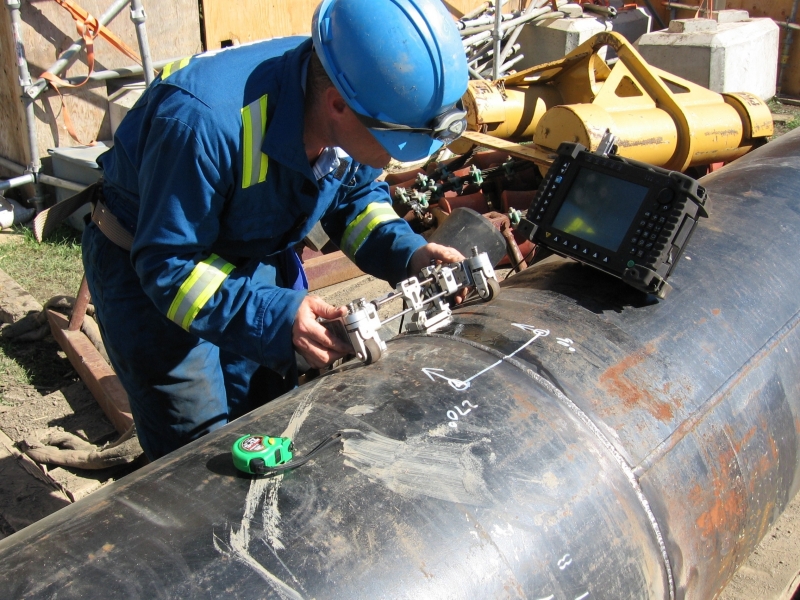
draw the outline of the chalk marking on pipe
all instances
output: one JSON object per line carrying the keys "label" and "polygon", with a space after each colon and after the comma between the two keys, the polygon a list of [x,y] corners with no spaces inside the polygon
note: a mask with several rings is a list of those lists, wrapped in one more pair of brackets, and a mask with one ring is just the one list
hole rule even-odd
{"label": "chalk marking on pipe", "polygon": [[475,445],[490,443],[490,439],[484,438],[468,444],[445,441],[431,441],[426,434],[412,436],[404,441],[392,439],[374,432],[359,432],[359,437],[348,437],[343,440],[344,465],[355,469],[372,480],[379,482],[392,491],[408,498],[424,496],[467,505],[484,506],[492,503],[491,495],[484,480],[482,461],[471,452]]}
{"label": "chalk marking on pipe", "polygon": [[[279,578],[268,570],[255,559],[248,552],[242,553],[238,549],[232,545],[228,545],[215,534],[213,536],[213,544],[216,550],[224,555],[232,557],[255,570],[282,598],[288,598],[291,600],[303,600],[303,596],[293,588],[289,586]],[[230,538],[233,538],[233,531]]]}
{"label": "chalk marking on pipe", "polygon": [[523,344],[516,350],[510,354],[504,356],[499,360],[492,364],[465,380],[461,380],[447,377],[441,374],[443,369],[425,367],[421,369],[426,376],[433,381],[438,377],[446,381],[455,391],[466,391],[470,386],[472,381],[481,375],[501,364],[503,361],[512,357],[538,339],[550,335],[550,330],[538,329],[530,325],[515,323],[511,325],[532,333],[533,337]]}
{"label": "chalk marking on pipe", "polygon": [[567,552],[557,563],[558,568],[563,571],[572,563],[572,559],[571,555]]}
{"label": "chalk marking on pipe", "polygon": [[[524,363],[516,359],[511,359],[509,355],[504,357],[498,362],[508,359],[508,363],[516,367],[526,374],[552,394],[577,416],[580,421],[584,423],[618,463],[635,494],[647,517],[659,547],[667,578],[669,596],[670,600],[675,600],[675,585],[673,573],[665,542],[659,524],[641,487],[634,471],[610,440],[595,424],[588,415],[551,382],[531,369]],[[500,354],[496,350],[474,341],[445,334],[431,333],[430,336],[448,339],[469,345],[490,354]],[[523,329],[529,326],[514,325]]]}
{"label": "chalk marking on pipe", "polygon": [[[232,556],[252,568],[283,597],[293,600],[302,600],[302,595],[269,571],[250,554],[250,547],[252,536],[250,525],[259,506],[261,505],[263,540],[277,558],[277,551],[285,549],[280,537],[280,514],[278,506],[278,492],[284,475],[282,473],[270,478],[261,478],[252,480],[245,501],[242,520],[238,529],[231,528],[228,547]],[[311,410],[313,403],[313,394],[318,384],[316,384],[295,409],[281,437],[289,437],[294,439]],[[214,547],[223,554],[228,554],[217,539],[215,534]]]}
{"label": "chalk marking on pipe", "polygon": [[180,527],[182,525],[178,522],[175,522],[175,518],[166,519],[157,514],[153,511],[146,507],[134,502],[128,498],[121,496],[116,499],[116,501],[129,507],[142,517],[160,528]]}
{"label": "chalk marking on pipe", "polygon": [[345,414],[356,416],[363,416],[374,412],[376,407],[372,405],[357,405],[349,408],[345,410]]}

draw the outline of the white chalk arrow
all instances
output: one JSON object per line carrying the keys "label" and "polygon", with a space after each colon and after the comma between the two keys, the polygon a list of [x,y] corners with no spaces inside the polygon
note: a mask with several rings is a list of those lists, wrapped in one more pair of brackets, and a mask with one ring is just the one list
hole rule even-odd
{"label": "white chalk arrow", "polygon": [[436,376],[448,382],[449,385],[458,391],[464,391],[470,386],[469,382],[465,382],[457,379],[448,378],[442,374],[443,369],[431,368],[423,368],[422,371],[434,382]]}
{"label": "white chalk arrow", "polygon": [[457,379],[448,377],[442,374],[443,369],[431,368],[423,368],[422,371],[434,382],[436,377],[446,380],[450,386],[457,391],[466,391],[470,386],[470,382],[498,365],[505,360],[513,356],[538,339],[549,335],[549,330],[535,328],[534,326],[516,323],[511,325],[533,334],[531,338],[511,354],[507,355],[464,381]]}

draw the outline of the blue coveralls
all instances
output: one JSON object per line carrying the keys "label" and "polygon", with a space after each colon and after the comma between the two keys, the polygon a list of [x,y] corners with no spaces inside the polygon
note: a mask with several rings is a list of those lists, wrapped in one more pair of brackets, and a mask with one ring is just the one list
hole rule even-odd
{"label": "blue coveralls", "polygon": [[295,314],[306,293],[294,248],[319,220],[328,235],[362,270],[393,283],[407,277],[407,266],[413,252],[426,242],[392,211],[387,185],[374,181],[381,171],[359,164],[335,149],[326,149],[316,178],[303,146],[304,68],[312,46],[307,38],[283,38],[200,55],[168,65],[123,121],[116,132],[113,149],[99,158],[104,174],[104,203],[135,236],[130,253],[113,244],[90,222],[82,238],[86,275],[109,358],[128,395],[142,446],[152,461],[296,386],[296,367],[291,335]]}

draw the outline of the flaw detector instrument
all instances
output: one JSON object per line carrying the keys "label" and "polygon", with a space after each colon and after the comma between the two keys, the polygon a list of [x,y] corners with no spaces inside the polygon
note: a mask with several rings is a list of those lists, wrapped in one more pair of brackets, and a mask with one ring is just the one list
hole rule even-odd
{"label": "flaw detector instrument", "polygon": [[667,282],[687,244],[699,218],[709,216],[705,208],[706,191],[695,180],[683,174],[614,155],[614,137],[607,133],[597,152],[592,153],[577,143],[561,143],[555,160],[541,183],[535,200],[517,229],[538,245],[616,276],[635,288],[663,299],[672,287]]}
{"label": "flaw detector instrument", "polygon": [[[386,350],[386,345],[379,335],[380,326],[405,315],[410,315],[404,327],[406,332],[430,332],[445,326],[451,321],[451,310],[447,298],[468,287],[474,288],[482,300],[489,301],[499,293],[499,284],[492,265],[486,252],[479,252],[477,247],[473,247],[472,256],[460,262],[447,265],[432,265],[424,268],[419,275],[399,282],[392,292],[371,301],[361,298],[347,305],[348,314],[340,318],[319,321],[338,337],[353,347],[355,356],[367,364],[375,362],[381,358]],[[378,315],[378,308],[397,298],[404,298],[404,310],[382,321]]]}

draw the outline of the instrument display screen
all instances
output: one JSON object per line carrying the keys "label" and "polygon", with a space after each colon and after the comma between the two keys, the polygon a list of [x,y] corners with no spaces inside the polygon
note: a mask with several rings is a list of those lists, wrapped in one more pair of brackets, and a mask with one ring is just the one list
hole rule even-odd
{"label": "instrument display screen", "polygon": [[589,169],[584,167],[579,171],[565,197],[552,223],[552,227],[613,252],[618,250],[649,191],[647,187]]}

